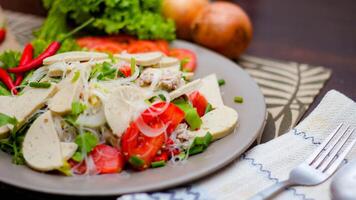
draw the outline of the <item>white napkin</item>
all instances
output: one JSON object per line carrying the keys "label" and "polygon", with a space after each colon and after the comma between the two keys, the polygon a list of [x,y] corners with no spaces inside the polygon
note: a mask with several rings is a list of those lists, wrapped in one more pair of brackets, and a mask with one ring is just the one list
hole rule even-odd
{"label": "white napkin", "polygon": [[[293,168],[306,159],[328,134],[332,132],[340,123],[349,124],[356,128],[356,105],[353,101],[337,91],[333,90],[328,92],[314,111],[296,127],[287,133],[271,141],[253,148],[227,167],[214,174],[209,177],[196,182],[191,186],[162,192],[152,193],[144,193],[125,195],[117,199],[120,200],[154,200],[192,199],[225,199],[223,200],[247,199],[259,191],[277,182],[288,178],[289,173]],[[330,188],[331,178],[321,185],[310,187],[293,187],[286,190],[275,199],[309,199],[326,200],[331,199]],[[356,150],[355,146],[347,158],[356,158]]]}

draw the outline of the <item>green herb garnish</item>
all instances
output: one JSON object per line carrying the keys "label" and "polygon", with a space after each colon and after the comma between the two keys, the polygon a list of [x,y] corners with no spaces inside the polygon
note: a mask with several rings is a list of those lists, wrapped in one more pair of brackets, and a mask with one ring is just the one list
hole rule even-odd
{"label": "green herb garnish", "polygon": [[73,155],[72,159],[78,162],[82,161],[86,154],[90,153],[93,149],[98,143],[99,142],[98,138],[91,133],[89,132],[85,132],[81,134],[80,134],[76,137],[75,142],[78,146],[78,148],[74,155]]}
{"label": "green herb garnish", "polygon": [[197,111],[193,106],[189,104],[189,102],[181,98],[180,99],[174,100],[173,103],[181,109],[185,114],[185,120],[188,124],[189,125],[191,130],[194,130],[199,129],[202,123],[202,121]]}
{"label": "green herb garnish", "polygon": [[136,69],[136,59],[132,57],[130,61],[130,64],[131,74],[134,74]]}

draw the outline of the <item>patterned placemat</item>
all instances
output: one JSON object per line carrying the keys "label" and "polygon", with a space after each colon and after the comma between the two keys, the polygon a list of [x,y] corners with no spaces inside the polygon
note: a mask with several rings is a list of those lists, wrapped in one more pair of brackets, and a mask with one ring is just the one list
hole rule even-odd
{"label": "patterned placemat", "polygon": [[[330,77],[332,71],[320,66],[311,66],[306,64],[302,64],[294,62],[288,62],[269,59],[265,59],[248,55],[244,55],[236,62],[241,66],[253,77],[260,87],[266,101],[268,113],[267,123],[264,131],[257,140],[257,143],[261,143],[266,142],[285,133],[293,127],[304,114],[325,83]],[[38,28],[43,23],[43,18],[35,16],[9,11],[4,11],[7,18],[8,25],[13,34],[16,38],[20,45],[23,45],[32,39],[32,31]],[[41,194],[42,198],[38,194],[31,192],[20,192],[23,190],[16,190],[17,195],[27,195],[42,199],[48,199],[48,196]],[[0,191],[4,191],[15,190],[11,186],[0,184]]]}

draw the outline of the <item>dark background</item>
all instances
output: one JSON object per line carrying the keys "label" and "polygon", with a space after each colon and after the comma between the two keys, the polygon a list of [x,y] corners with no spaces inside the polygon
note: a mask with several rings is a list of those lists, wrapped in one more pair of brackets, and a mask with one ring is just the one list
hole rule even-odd
{"label": "dark background", "polygon": [[[247,51],[247,54],[257,56],[324,66],[328,68],[332,69],[332,76],[316,100],[313,104],[312,108],[316,106],[321,98],[329,89],[336,89],[350,97],[356,100],[356,0],[235,0],[248,14],[251,18],[254,29],[254,37],[252,42]],[[5,9],[45,16],[46,12],[42,8],[40,0],[0,0],[0,5]],[[24,194],[23,191],[5,189],[0,186],[0,190],[2,194],[9,193],[9,195],[34,199],[38,198],[45,199],[54,199],[53,196],[29,192]]]}

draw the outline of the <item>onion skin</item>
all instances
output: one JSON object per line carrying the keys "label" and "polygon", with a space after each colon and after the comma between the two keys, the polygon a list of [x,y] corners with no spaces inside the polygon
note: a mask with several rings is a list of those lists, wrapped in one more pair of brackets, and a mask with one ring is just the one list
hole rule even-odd
{"label": "onion skin", "polygon": [[249,18],[245,12],[240,7],[235,4],[227,2],[213,2],[202,10],[196,17],[191,27],[192,35],[194,41],[202,45],[212,49],[230,58],[237,58],[248,46],[252,38],[252,26]]}
{"label": "onion skin", "polygon": [[191,39],[191,35],[190,28],[194,19],[199,12],[201,10],[207,6],[209,5],[209,0],[164,0],[162,4],[162,10],[163,14],[165,17],[173,19],[175,21],[177,30],[176,32],[178,37],[182,39],[190,40]]}

